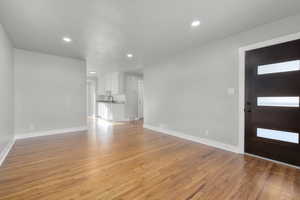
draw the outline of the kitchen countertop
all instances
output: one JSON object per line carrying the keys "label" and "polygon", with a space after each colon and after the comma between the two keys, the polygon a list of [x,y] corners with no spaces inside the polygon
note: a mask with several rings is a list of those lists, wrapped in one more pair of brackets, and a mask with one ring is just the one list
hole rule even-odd
{"label": "kitchen countertop", "polygon": [[116,104],[125,104],[125,102],[111,101],[106,101],[98,100],[95,102],[100,103]]}

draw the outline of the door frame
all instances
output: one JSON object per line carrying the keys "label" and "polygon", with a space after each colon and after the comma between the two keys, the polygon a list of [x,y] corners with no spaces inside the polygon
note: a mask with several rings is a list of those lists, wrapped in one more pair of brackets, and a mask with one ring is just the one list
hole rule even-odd
{"label": "door frame", "polygon": [[[88,117],[95,118],[97,115],[97,101],[96,103],[97,95],[97,80],[92,78],[88,78],[86,82],[87,86],[86,89],[87,87],[86,96],[86,115],[88,119]],[[94,90],[95,94],[94,92],[95,98],[95,103],[94,101],[95,105],[93,107],[93,115],[91,116],[89,116],[89,99],[88,94],[89,96],[89,91],[87,91],[91,88],[89,88],[89,84],[94,86],[95,92]]]}
{"label": "door frame", "polygon": [[245,97],[245,55],[246,51],[257,49],[274,45],[291,41],[300,39],[300,32],[292,34],[290,34],[285,36],[274,38],[273,39],[261,42],[242,47],[240,47],[238,51],[239,55],[239,98],[238,111],[239,109],[238,118],[239,122],[238,123],[238,133],[239,137],[238,144],[238,152],[241,154],[245,154],[244,148],[245,144],[244,139],[245,141],[245,115],[244,111]]}

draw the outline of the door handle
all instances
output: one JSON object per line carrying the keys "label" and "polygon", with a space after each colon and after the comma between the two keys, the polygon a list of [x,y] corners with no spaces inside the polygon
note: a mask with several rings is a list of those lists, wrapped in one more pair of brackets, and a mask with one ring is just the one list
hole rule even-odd
{"label": "door handle", "polygon": [[246,102],[246,106],[245,107],[244,112],[248,112],[248,113],[252,112],[251,106],[251,102]]}
{"label": "door handle", "polygon": [[245,112],[251,113],[253,111],[250,109],[244,109]]}

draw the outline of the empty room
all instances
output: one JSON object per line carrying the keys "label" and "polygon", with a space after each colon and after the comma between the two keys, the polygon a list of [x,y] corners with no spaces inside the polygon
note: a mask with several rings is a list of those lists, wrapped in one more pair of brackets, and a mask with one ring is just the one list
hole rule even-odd
{"label": "empty room", "polygon": [[45,0],[0,0],[0,200],[300,200],[300,0]]}

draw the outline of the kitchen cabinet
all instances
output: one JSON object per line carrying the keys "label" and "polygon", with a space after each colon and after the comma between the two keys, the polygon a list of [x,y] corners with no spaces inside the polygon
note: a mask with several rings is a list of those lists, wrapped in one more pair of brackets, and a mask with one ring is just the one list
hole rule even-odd
{"label": "kitchen cabinet", "polygon": [[109,73],[104,76],[105,90],[106,91],[111,91],[111,94],[115,95],[116,94],[122,94],[124,90],[123,87],[124,83],[124,76],[122,72],[112,72],[114,73]]}
{"label": "kitchen cabinet", "polygon": [[98,102],[98,107],[97,105],[98,110],[97,112],[97,116],[102,119],[112,121],[125,121],[127,120],[125,116],[125,104],[123,103],[118,103],[102,102]]}

